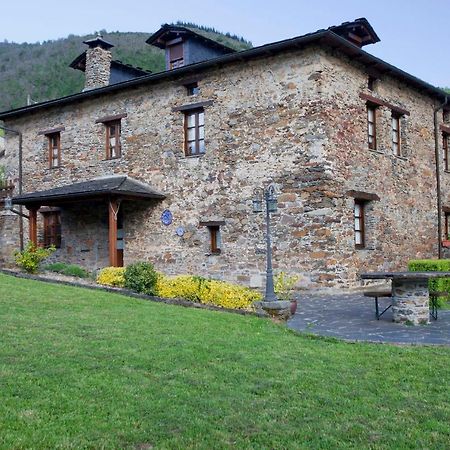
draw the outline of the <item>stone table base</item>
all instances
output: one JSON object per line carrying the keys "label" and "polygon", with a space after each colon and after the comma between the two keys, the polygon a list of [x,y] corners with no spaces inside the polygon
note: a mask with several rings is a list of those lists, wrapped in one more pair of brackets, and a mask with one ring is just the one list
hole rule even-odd
{"label": "stone table base", "polygon": [[399,323],[405,323],[413,325],[425,324],[429,324],[429,302],[428,279],[404,279],[394,278],[392,281],[392,299],[393,321]]}

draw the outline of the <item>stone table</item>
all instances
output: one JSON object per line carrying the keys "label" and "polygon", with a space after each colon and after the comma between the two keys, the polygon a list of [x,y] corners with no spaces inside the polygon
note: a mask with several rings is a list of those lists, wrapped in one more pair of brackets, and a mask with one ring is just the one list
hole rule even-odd
{"label": "stone table", "polygon": [[411,324],[416,325],[429,323],[429,299],[428,280],[434,278],[439,278],[450,277],[450,272],[374,272],[370,273],[363,273],[359,275],[362,280],[392,279],[392,304],[393,318],[394,322]]}

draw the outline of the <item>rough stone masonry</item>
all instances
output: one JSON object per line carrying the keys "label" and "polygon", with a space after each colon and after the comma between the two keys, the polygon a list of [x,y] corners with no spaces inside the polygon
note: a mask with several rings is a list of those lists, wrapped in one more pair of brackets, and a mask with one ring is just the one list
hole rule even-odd
{"label": "rough stone masonry", "polygon": [[[151,260],[160,271],[170,274],[189,273],[228,280],[256,287],[263,286],[265,268],[264,217],[251,212],[251,202],[255,189],[274,183],[278,194],[278,212],[272,215],[274,269],[300,275],[300,287],[349,287],[358,284],[357,273],[363,271],[405,269],[409,259],[436,257],[438,246],[433,114],[435,99],[386,74],[369,89],[367,72],[361,64],[323,46],[316,45],[251,60],[207,68],[198,80],[199,94],[187,97],[183,79],[166,79],[19,116],[8,121],[8,126],[23,130],[24,160],[24,192],[32,192],[112,174],[124,174],[146,183],[166,195],[166,199],[158,202],[123,202],[124,264],[139,260]],[[62,208],[62,246],[55,255],[58,260],[81,264],[93,269],[107,266],[107,206],[86,203]],[[360,93],[375,96],[410,113],[401,117],[402,155],[396,156],[391,147],[392,108],[380,105],[376,110],[378,148],[368,149],[366,101]],[[184,150],[184,115],[176,107],[204,101],[206,153],[202,156],[186,157]],[[105,124],[96,122],[98,117],[126,114],[121,121],[122,157],[111,160],[105,158]],[[354,248],[354,196],[351,192],[375,194],[365,205],[366,247],[361,249]],[[52,169],[48,168],[48,141],[39,131],[64,126],[61,135],[62,166]],[[221,220],[221,254],[211,253],[208,229],[200,223]],[[450,174],[443,173],[443,202],[450,205]],[[163,210],[171,210],[173,222],[166,226],[160,221]],[[7,152],[12,152],[18,142],[12,137],[8,139]]]}

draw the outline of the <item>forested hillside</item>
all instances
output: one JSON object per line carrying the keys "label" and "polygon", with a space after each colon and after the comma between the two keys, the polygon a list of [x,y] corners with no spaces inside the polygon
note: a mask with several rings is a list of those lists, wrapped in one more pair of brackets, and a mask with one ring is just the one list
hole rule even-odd
{"label": "forested hillside", "polygon": [[[68,67],[72,60],[84,51],[86,47],[82,42],[94,36],[95,35],[79,36],[71,35],[64,39],[29,44],[25,43],[20,44],[4,42],[0,44],[0,111],[6,110],[26,105],[28,95],[35,102],[43,101],[64,96],[81,91],[83,87],[83,74],[79,71]],[[145,43],[146,39],[153,33],[127,32],[107,32],[103,29],[100,33],[107,40],[116,46],[112,49],[114,59],[155,72],[163,70],[164,66],[164,60],[163,51]],[[178,22],[178,25],[186,26],[226,45],[232,46],[238,50],[251,47],[251,43],[237,36],[232,36],[228,33],[220,33],[212,28],[199,26],[194,24]]]}

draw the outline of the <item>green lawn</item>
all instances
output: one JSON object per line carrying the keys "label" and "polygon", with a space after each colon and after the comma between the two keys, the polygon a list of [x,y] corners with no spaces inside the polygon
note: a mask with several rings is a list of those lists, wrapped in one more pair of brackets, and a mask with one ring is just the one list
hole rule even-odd
{"label": "green lawn", "polygon": [[217,449],[230,447],[263,449],[410,448],[450,449],[450,349],[346,343],[297,335],[266,320],[253,317],[153,303],[112,294],[18,279],[0,274],[0,448],[136,448]]}

